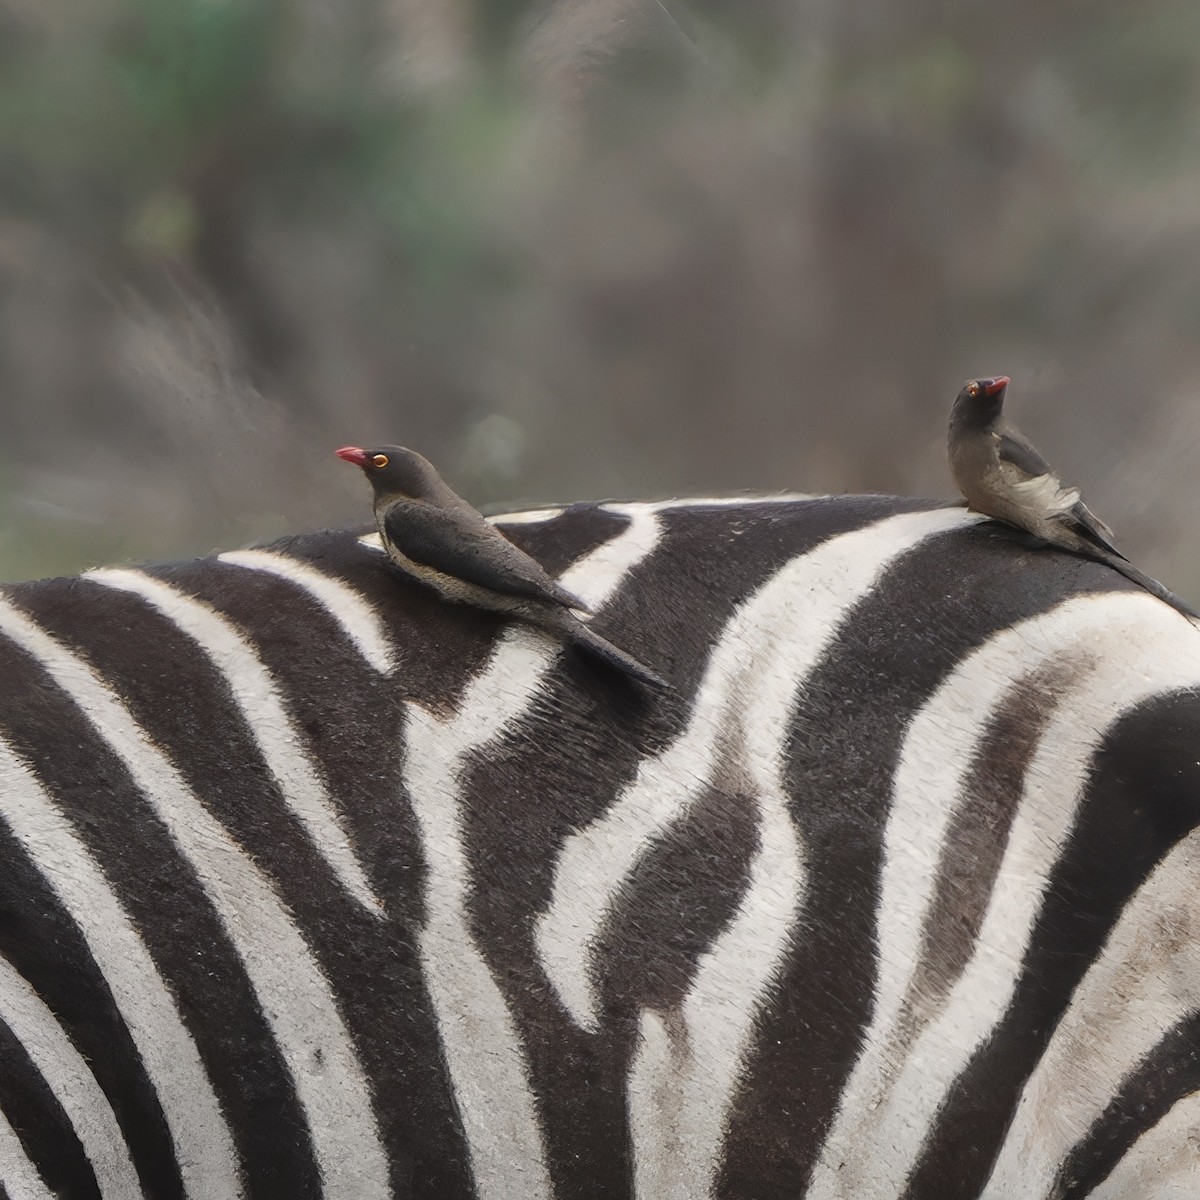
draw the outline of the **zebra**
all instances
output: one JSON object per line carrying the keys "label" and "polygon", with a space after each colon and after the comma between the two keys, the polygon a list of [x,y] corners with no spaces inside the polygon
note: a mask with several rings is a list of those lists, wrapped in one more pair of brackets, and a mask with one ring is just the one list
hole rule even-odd
{"label": "zebra", "polygon": [[376,539],[353,529],[312,533],[204,559],[4,587],[0,600],[0,1174],[7,1200],[259,1197],[432,1200],[959,1200],[1162,1200],[1200,1195],[1200,635],[1179,615],[1099,564],[1030,548],[960,507],[893,497],[779,497],[572,505],[495,517],[503,530],[592,605],[598,629],[673,681],[672,693],[645,697],[536,629],[441,601],[390,573]]}

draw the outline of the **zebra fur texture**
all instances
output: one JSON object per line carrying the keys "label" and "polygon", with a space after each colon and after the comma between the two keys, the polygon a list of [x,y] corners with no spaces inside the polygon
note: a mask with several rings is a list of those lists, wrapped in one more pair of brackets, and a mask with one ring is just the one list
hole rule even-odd
{"label": "zebra fur texture", "polygon": [[869,495],[586,505],[495,518],[507,534],[593,607],[595,630],[672,680],[674,691],[649,697],[538,629],[449,604],[394,576],[373,538],[336,530],[189,562],[10,586],[0,592],[0,1175],[7,1199],[570,1200],[1156,1200],[1200,1196],[1200,630],[1101,564],[1030,548],[964,509]]}

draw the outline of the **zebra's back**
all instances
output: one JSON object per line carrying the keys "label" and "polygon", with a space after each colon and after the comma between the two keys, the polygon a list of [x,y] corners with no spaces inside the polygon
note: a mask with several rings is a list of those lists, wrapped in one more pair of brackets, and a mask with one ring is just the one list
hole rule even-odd
{"label": "zebra's back", "polygon": [[727,1200],[1185,1196],[1200,1193],[1196,824],[1200,635],[1177,614],[1097,564],[1028,549],[963,511],[881,496],[590,506],[499,519],[505,531],[598,608],[597,629],[677,684],[674,695],[649,697],[537,631],[441,602],[394,575],[371,541],[341,530],[187,563],[9,587],[0,607],[0,1171],[9,1197],[258,1197]]}

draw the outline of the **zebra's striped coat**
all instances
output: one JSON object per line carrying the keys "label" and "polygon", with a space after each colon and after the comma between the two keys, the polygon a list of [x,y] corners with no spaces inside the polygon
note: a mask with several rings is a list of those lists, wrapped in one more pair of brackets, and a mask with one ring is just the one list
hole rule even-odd
{"label": "zebra's striped coat", "polygon": [[389,573],[378,550],[349,533],[315,534],[191,563],[9,587],[0,606],[0,1171],[9,1200],[70,1196],[655,1200],[1162,1198],[1200,1195],[1198,707],[1200,632],[1096,563],[1027,550],[962,510],[862,497],[577,507],[501,520],[508,533],[598,608],[597,628],[678,683],[676,696],[650,700],[535,631],[439,602]]}

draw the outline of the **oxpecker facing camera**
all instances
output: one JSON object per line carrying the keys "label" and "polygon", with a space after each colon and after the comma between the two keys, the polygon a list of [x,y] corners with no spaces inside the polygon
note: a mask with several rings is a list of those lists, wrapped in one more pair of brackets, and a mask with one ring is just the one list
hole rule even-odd
{"label": "oxpecker facing camera", "polygon": [[1063,484],[1050,466],[1026,438],[1002,416],[1009,377],[1000,376],[969,381],[958,394],[952,410],[948,439],[949,462],[953,479],[971,509],[1020,529],[1045,543],[1105,563],[1191,619],[1199,616],[1186,602],[1131,564],[1116,547],[1112,530],[1086,507],[1078,488]]}
{"label": "oxpecker facing camera", "polygon": [[417,452],[398,446],[372,448],[344,447],[336,452],[341,459],[361,467],[373,487],[375,521],[386,553],[404,573],[435,590],[446,600],[518,617],[561,636],[644,684],[659,688],[669,687],[665,680],[590,629],[576,613],[589,611],[584,601],[559,585],[536,560],[516,546],[443,481],[433,466]]}

